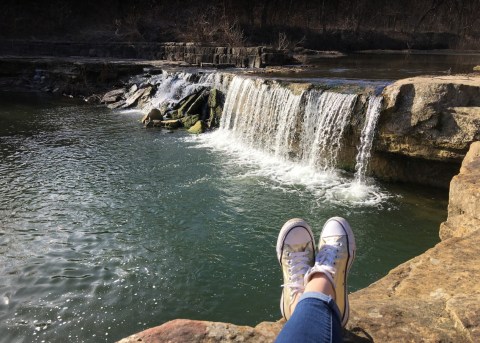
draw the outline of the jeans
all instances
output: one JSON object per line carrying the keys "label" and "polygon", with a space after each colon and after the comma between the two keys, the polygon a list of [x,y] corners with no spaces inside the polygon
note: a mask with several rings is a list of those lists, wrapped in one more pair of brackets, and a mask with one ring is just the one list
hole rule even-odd
{"label": "jeans", "polygon": [[302,295],[291,317],[286,323],[276,339],[275,343],[312,343],[329,342],[334,343],[343,341],[339,310],[332,298],[320,292],[307,292]]}

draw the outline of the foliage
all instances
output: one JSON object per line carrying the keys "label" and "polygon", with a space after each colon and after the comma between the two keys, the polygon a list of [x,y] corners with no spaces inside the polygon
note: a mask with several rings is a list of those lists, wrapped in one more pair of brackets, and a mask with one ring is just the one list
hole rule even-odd
{"label": "foliage", "polygon": [[345,47],[366,48],[375,46],[413,48],[442,46],[453,48],[480,48],[480,0],[407,0],[399,1],[377,0],[357,0],[318,1],[304,0],[289,1],[271,0],[212,0],[208,2],[185,0],[156,1],[152,0],[118,0],[92,1],[56,0],[28,2],[15,0],[3,0],[0,4],[0,38],[112,41],[192,41],[233,46],[248,44],[267,44],[281,48],[291,48],[306,36],[302,43],[311,48],[326,48]]}

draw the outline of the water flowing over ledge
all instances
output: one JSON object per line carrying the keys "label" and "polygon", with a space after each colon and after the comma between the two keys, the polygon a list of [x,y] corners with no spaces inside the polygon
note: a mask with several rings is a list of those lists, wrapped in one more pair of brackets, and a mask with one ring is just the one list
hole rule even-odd
{"label": "water flowing over ledge", "polygon": [[357,177],[353,178],[348,174],[338,169],[338,158],[345,146],[345,131],[351,128],[352,117],[363,113],[355,113],[356,107],[361,101],[360,94],[340,93],[316,88],[308,84],[284,84],[274,81],[237,75],[229,83],[219,129],[214,132],[187,139],[199,143],[199,147],[213,148],[237,159],[238,163],[246,164],[254,167],[251,173],[269,178],[279,183],[280,187],[292,187],[299,185],[315,193],[318,198],[342,205],[379,206],[390,196],[366,178],[367,165],[374,134],[374,127],[380,111],[381,97],[370,96],[366,112],[365,126],[359,150]]}

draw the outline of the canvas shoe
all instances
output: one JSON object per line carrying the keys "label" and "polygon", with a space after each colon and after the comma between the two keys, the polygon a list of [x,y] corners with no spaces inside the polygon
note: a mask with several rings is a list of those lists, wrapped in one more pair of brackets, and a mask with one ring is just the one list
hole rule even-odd
{"label": "canvas shoe", "polygon": [[355,239],[349,224],[344,218],[338,217],[333,217],[326,222],[322,230],[319,241],[319,250],[315,259],[315,264],[308,272],[305,276],[305,285],[311,279],[314,273],[321,272],[330,280],[335,292],[335,301],[340,311],[342,326],[345,326],[349,318],[349,306],[347,288],[347,277],[355,256],[356,248]]}
{"label": "canvas shoe", "polygon": [[315,257],[315,244],[312,231],[308,224],[303,220],[298,218],[294,218],[286,222],[280,231],[277,241],[276,249],[277,257],[283,272],[284,283],[280,303],[281,312],[284,318],[288,320],[292,313],[292,305],[297,294],[303,293],[304,289],[304,277],[306,272],[313,266]]}

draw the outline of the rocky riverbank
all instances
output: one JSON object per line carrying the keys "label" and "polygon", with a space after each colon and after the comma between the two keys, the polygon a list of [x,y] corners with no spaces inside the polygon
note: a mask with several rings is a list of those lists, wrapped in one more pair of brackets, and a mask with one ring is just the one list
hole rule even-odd
{"label": "rocky riverbank", "polygon": [[[421,255],[393,269],[388,275],[364,289],[350,295],[351,307],[350,321],[344,333],[346,342],[478,342],[480,338],[480,288],[478,282],[480,275],[480,201],[480,142],[471,143],[470,149],[463,162],[461,171],[451,182],[448,219],[441,227],[442,241]],[[199,343],[236,342],[273,342],[284,323],[283,321],[261,323],[255,327],[237,326],[233,324],[187,320],[174,320],[123,339],[120,343],[147,342],[195,342]]]}
{"label": "rocky riverbank", "polygon": [[472,142],[480,139],[480,74],[469,74],[467,75],[435,76],[422,76],[400,80],[386,87],[382,94],[384,98],[384,107],[379,119],[377,136],[374,146],[374,153],[371,164],[371,172],[378,177],[387,180],[420,183],[443,187],[447,186],[452,178],[458,171],[460,164]]}

